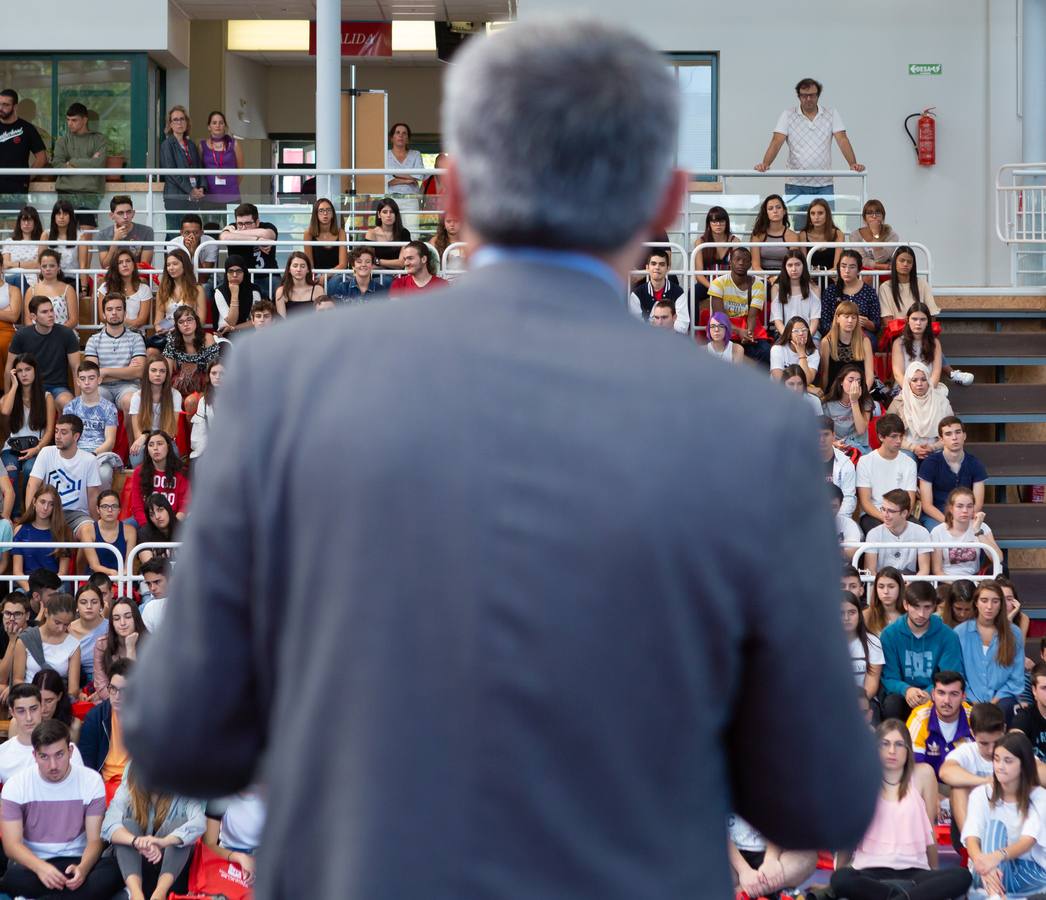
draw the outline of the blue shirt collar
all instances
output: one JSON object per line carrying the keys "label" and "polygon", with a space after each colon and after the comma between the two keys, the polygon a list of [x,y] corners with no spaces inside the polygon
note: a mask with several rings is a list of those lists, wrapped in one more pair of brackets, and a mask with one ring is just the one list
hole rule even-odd
{"label": "blue shirt collar", "polygon": [[602,280],[617,294],[625,288],[625,284],[611,266],[596,257],[581,252],[556,250],[533,247],[509,247],[498,245],[484,245],[469,257],[469,268],[478,268],[488,265],[509,261],[561,267],[586,274]]}

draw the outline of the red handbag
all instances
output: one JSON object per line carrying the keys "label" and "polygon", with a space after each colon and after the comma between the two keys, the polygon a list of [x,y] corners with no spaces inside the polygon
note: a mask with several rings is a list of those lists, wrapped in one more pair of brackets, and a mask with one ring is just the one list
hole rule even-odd
{"label": "red handbag", "polygon": [[230,900],[253,900],[253,889],[247,882],[245,875],[240,866],[221,857],[208,847],[201,841],[197,842],[190,865],[189,880],[189,896],[222,896]]}

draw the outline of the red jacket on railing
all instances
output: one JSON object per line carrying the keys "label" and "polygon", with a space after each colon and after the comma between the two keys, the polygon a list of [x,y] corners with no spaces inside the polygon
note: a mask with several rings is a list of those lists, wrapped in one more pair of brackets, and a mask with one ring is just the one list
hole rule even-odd
{"label": "red jacket on railing", "polygon": [[[183,471],[172,476],[159,473],[154,474],[153,491],[161,493],[168,499],[175,513],[186,512],[191,501],[191,488],[188,477]],[[131,484],[130,503],[129,513],[142,527],[147,521],[144,505],[145,498],[141,488],[141,465],[133,470],[128,480]]]}

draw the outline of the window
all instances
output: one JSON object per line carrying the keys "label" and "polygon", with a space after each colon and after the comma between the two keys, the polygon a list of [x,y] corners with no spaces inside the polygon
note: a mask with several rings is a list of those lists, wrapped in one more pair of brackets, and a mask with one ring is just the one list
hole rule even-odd
{"label": "window", "polygon": [[0,82],[17,90],[20,96],[19,115],[35,124],[50,151],[56,137],[64,133],[66,108],[78,100],[88,108],[90,128],[107,136],[109,155],[123,157],[129,165],[140,166],[145,164],[149,129],[149,86],[146,54],[55,54],[39,56],[0,56]]}
{"label": "window", "polygon": [[716,54],[695,54],[669,53],[670,66],[679,86],[681,98],[681,118],[677,146],[677,165],[683,169],[693,170],[716,168],[718,164],[717,134],[718,102],[717,68],[718,58]]}

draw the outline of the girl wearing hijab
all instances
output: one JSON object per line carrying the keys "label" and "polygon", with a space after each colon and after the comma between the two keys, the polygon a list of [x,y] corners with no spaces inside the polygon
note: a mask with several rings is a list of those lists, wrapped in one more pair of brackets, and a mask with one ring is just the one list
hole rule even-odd
{"label": "girl wearing hijab", "polygon": [[932,373],[929,366],[920,361],[911,361],[905,371],[901,393],[890,404],[887,412],[899,415],[905,423],[906,432],[902,441],[902,449],[919,462],[943,446],[938,434],[938,424],[944,417],[954,415],[948,396],[948,389],[943,384],[931,384]]}
{"label": "girl wearing hijab", "polygon": [[261,293],[252,281],[246,258],[236,254],[230,254],[225,260],[225,276],[214,292],[214,298],[217,315],[215,325],[219,335],[224,335],[250,326],[250,310],[254,303],[261,299]]}

